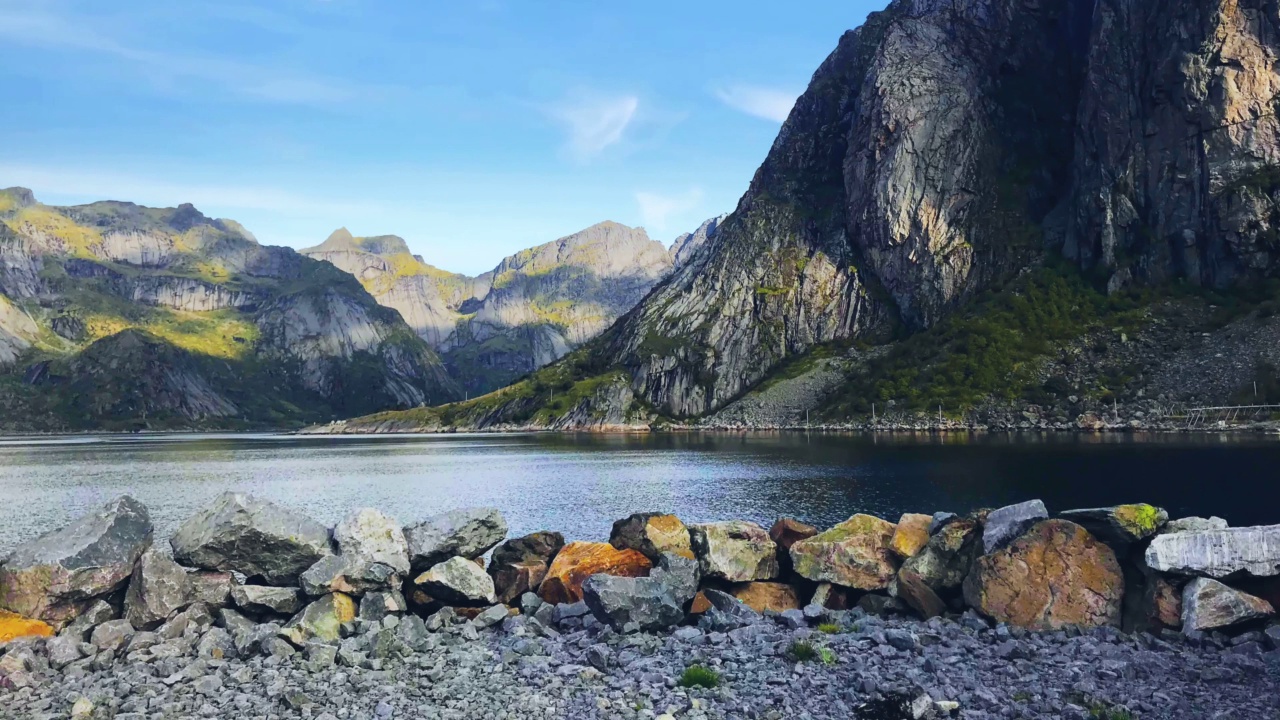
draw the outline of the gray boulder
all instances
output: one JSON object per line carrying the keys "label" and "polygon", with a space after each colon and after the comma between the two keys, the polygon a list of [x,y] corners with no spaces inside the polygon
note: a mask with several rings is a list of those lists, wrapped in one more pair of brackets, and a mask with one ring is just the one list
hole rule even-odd
{"label": "gray boulder", "polygon": [[212,609],[222,608],[230,605],[232,601],[231,590],[237,583],[233,575],[227,572],[207,571],[196,571],[189,574],[193,598],[197,601],[202,602]]}
{"label": "gray boulder", "polygon": [[507,606],[502,604],[495,604],[486,609],[470,621],[478,629],[485,629],[505,620],[509,615],[509,610]]}
{"label": "gray boulder", "polygon": [[152,548],[142,555],[135,568],[124,601],[124,617],[138,630],[151,630],[188,605],[193,601],[193,588],[187,572],[170,558]]}
{"label": "gray boulder", "polygon": [[719,590],[707,589],[702,591],[710,606],[703,616],[702,622],[706,624],[711,630],[720,631],[727,631],[759,622],[762,616],[753,609],[735,597]]}
{"label": "gray boulder", "polygon": [[657,565],[650,572],[649,579],[664,585],[671,593],[676,602],[683,607],[690,603],[697,594],[700,580],[699,563],[695,560],[672,553],[664,553],[659,557]]}
{"label": "gray boulder", "polygon": [[1145,553],[1146,566],[1161,572],[1224,579],[1238,577],[1268,577],[1280,575],[1280,525],[1234,528],[1159,534],[1152,540]]}
{"label": "gray boulder", "polygon": [[1218,581],[1206,578],[1197,578],[1188,583],[1183,591],[1182,618],[1184,631],[1207,631],[1227,628],[1267,618],[1275,614],[1275,610],[1267,601],[1231,588]]}
{"label": "gray boulder", "polygon": [[196,654],[198,658],[219,660],[233,658],[238,655],[232,636],[228,631],[222,628],[214,627],[207,629],[196,645]]}
{"label": "gray boulder", "polygon": [[492,579],[473,561],[460,557],[453,557],[436,565],[413,581],[427,594],[438,601],[448,604],[477,606],[482,605],[491,605],[496,602],[495,588]]}
{"label": "gray boulder", "polygon": [[253,613],[266,612],[282,614],[294,614],[303,606],[303,599],[299,590],[295,588],[288,588],[252,585],[241,585],[233,588],[232,593],[233,600],[236,606]]}
{"label": "gray boulder", "polygon": [[90,641],[99,651],[115,651],[127,643],[136,631],[126,619],[108,621],[94,628]]}
{"label": "gray boulder", "polygon": [[562,534],[555,532],[538,532],[506,541],[496,547],[490,560],[487,571],[494,580],[497,597],[500,602],[511,603],[525,593],[536,590],[543,579],[552,561],[565,544]]}
{"label": "gray boulder", "polygon": [[116,610],[105,601],[99,600],[94,602],[70,623],[60,631],[60,635],[75,637],[79,641],[86,641],[90,632],[97,626],[110,620],[116,619]]}
{"label": "gray boulder", "polygon": [[407,540],[398,522],[375,509],[366,508],[350,512],[334,529],[334,538],[342,555],[388,566],[401,574],[407,574],[410,569]]}
{"label": "gray boulder", "polygon": [[989,554],[1010,543],[1031,527],[1042,520],[1048,519],[1048,511],[1041,500],[1033,500],[1000,508],[991,512],[986,518],[983,536],[984,553]]}
{"label": "gray boulder", "polygon": [[327,528],[302,515],[244,494],[229,492],[223,494],[183,524],[170,540],[175,559],[181,563],[204,569],[239,572],[251,578],[262,577],[272,584],[289,585],[297,583],[299,575],[323,557],[333,553]]}
{"label": "gray boulder", "polygon": [[1169,533],[1227,529],[1230,525],[1225,519],[1214,516],[1207,518],[1193,516],[1169,521],[1162,529],[1161,533]]}
{"label": "gray boulder", "polygon": [[692,549],[700,565],[700,571],[703,576],[733,582],[743,582],[773,579],[779,575],[780,567],[777,558],[777,546],[767,531],[755,523],[744,521],[726,521],[722,522],[693,525],[689,527]]}
{"label": "gray boulder", "polygon": [[0,568],[0,608],[31,618],[42,620],[59,630],[100,598],[121,588],[131,575],[136,561],[152,544],[153,527],[146,508],[131,497],[123,496],[112,501],[99,510],[84,516],[65,527],[18,546]]}
{"label": "gray boulder", "polygon": [[404,530],[409,549],[411,565],[415,571],[422,571],[455,556],[473,559],[479,557],[502,541],[507,533],[507,525],[501,512],[493,508],[469,508],[451,511],[430,517]]}
{"label": "gray boulder", "polygon": [[1096,537],[1110,544],[1123,547],[1138,542],[1159,532],[1168,523],[1168,514],[1165,510],[1146,504],[1129,504],[1109,507],[1064,511],[1060,518],[1071,521],[1083,527]]}
{"label": "gray boulder", "polygon": [[45,648],[50,665],[55,669],[60,670],[71,663],[81,659],[85,656],[80,647],[83,642],[77,638],[69,636],[60,636],[48,639]]}
{"label": "gray boulder", "polygon": [[287,639],[299,648],[304,647],[306,643],[315,641],[329,643],[337,642],[340,638],[342,625],[355,619],[356,611],[355,603],[350,597],[340,593],[333,593],[317,600],[309,605],[291,619],[280,631],[280,636]]}
{"label": "gray boulder", "polygon": [[341,592],[357,596],[376,590],[400,588],[401,579],[392,566],[372,561],[360,556],[350,556],[345,554],[325,556],[300,575],[300,585],[306,594],[317,597],[333,592]]}
{"label": "gray boulder", "polygon": [[408,610],[406,601],[402,593],[395,590],[382,592],[372,592],[365,595],[359,602],[358,615],[359,619],[371,622],[379,622],[389,615],[404,613]]}
{"label": "gray boulder", "polygon": [[611,626],[616,630],[633,629],[643,631],[664,629],[680,623],[685,617],[684,604],[677,601],[670,586],[658,580],[646,577],[632,578],[598,574],[590,577],[583,583],[583,600],[596,619]]}

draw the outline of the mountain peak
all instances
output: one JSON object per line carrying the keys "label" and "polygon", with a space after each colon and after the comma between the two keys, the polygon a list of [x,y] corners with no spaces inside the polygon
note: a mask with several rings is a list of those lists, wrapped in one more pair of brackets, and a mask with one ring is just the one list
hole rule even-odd
{"label": "mountain peak", "polygon": [[341,227],[332,232],[322,245],[354,245],[355,239],[346,227]]}
{"label": "mountain peak", "polygon": [[32,191],[28,188],[16,186],[0,190],[0,196],[6,197],[13,206],[17,208],[26,207],[37,204],[37,202]]}

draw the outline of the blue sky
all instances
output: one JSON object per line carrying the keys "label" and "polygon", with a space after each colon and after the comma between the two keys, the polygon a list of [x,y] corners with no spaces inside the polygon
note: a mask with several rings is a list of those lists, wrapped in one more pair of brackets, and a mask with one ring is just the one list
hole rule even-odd
{"label": "blue sky", "polygon": [[770,146],[791,103],[843,33],[884,2],[811,0],[801,3],[649,0],[645,2],[368,0],[0,0],[0,126],[6,149],[0,156],[0,186],[27,185],[50,205],[114,199],[165,206],[191,201],[207,214],[240,220],[264,242],[302,247],[318,243],[342,224],[358,235],[399,233],[432,264],[458,272],[481,273],[515,250],[551,240],[605,219],[644,226],[664,243],[708,217],[732,210]]}

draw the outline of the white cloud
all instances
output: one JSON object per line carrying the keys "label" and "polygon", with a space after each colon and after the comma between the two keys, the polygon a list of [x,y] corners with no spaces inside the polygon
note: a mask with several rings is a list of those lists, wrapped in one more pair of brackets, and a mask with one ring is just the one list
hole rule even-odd
{"label": "white cloud", "polygon": [[639,98],[633,95],[606,97],[580,95],[547,109],[548,114],[566,128],[568,135],[565,149],[572,158],[580,162],[587,162],[611,146],[621,141],[636,115],[640,104]]}
{"label": "white cloud", "polygon": [[701,204],[704,194],[701,188],[695,187],[684,193],[675,195],[667,195],[642,191],[635,194],[643,222],[648,229],[663,232],[670,230],[669,226],[674,217],[689,213],[697,209]]}
{"label": "white cloud", "polygon": [[783,90],[740,84],[736,84],[715,90],[716,97],[732,108],[753,116],[780,123],[785,122],[799,94]]}

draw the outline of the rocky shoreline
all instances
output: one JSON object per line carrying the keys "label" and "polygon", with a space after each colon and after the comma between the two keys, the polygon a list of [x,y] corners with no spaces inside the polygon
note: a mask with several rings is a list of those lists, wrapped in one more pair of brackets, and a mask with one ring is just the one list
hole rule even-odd
{"label": "rocky shoreline", "polygon": [[452,511],[405,526],[376,509],[354,510],[334,528],[246,495],[226,493],[181,526],[165,548],[155,547],[147,508],[127,497],[15,549],[0,566],[0,717],[149,719],[177,717],[426,718],[996,718],[1259,718],[1280,716],[1280,629],[1273,603],[1280,601],[1280,527],[1230,528],[1221,518],[1176,518],[1146,504],[1050,513],[1038,500],[969,515],[904,515],[895,523],[861,514],[824,531],[787,518],[768,529],[740,520],[687,526],[671,514],[641,513],[617,521],[607,542],[569,542],[553,531],[509,539],[501,512],[486,507]]}

